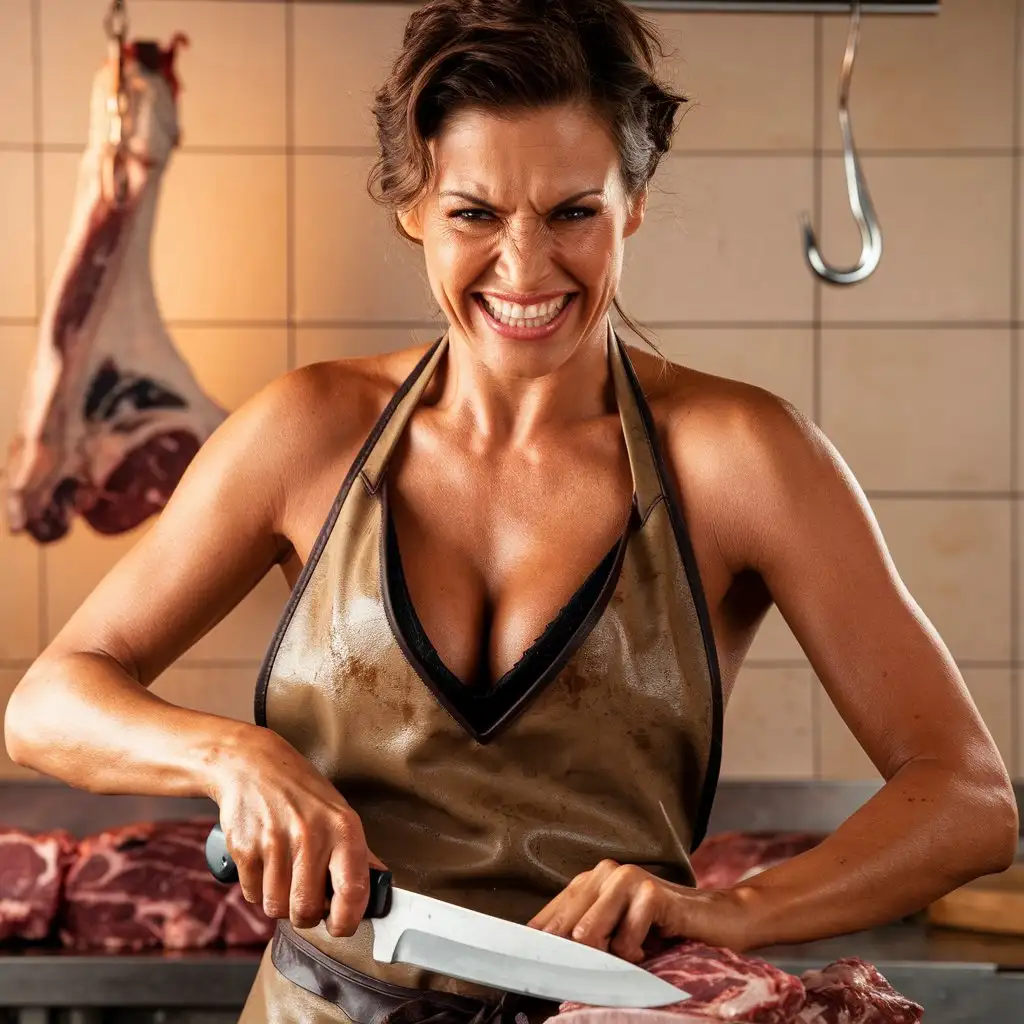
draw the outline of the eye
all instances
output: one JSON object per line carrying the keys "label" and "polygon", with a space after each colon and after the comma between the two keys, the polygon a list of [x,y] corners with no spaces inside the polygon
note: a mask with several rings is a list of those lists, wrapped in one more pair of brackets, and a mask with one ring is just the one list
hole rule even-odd
{"label": "eye", "polygon": [[472,223],[477,222],[481,222],[493,216],[491,212],[480,208],[466,208],[453,211],[448,216],[455,219],[466,221]]}
{"label": "eye", "polygon": [[585,207],[570,207],[558,211],[554,214],[555,218],[570,221],[580,221],[595,216],[597,211],[591,208]]}

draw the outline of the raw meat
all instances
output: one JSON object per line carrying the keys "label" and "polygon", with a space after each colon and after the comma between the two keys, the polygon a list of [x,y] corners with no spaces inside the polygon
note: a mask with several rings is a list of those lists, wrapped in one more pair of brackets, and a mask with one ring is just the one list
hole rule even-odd
{"label": "raw meat", "polygon": [[[674,1013],[758,1024],[791,1024],[804,1004],[804,988],[800,980],[761,960],[697,942],[685,942],[644,962],[643,967],[691,995],[690,1000],[657,1009],[659,1014]],[[647,1024],[647,1016],[654,1011],[629,1011],[631,1024]],[[561,1013],[581,1009],[581,1004],[565,1003],[560,1008]]]}
{"label": "raw meat", "polygon": [[75,842],[64,830],[35,835],[18,829],[0,828],[0,940],[43,940],[49,936],[58,912],[64,880],[74,854]]}
{"label": "raw meat", "polygon": [[856,958],[844,958],[820,970],[804,972],[802,979],[807,995],[807,1001],[794,1024],[918,1024],[922,1021],[924,1012],[922,1007],[898,994],[876,968]]}
{"label": "raw meat", "polygon": [[818,845],[824,837],[820,834],[796,832],[781,833],[725,832],[708,837],[692,855],[691,862],[700,888],[728,888],[769,868],[785,861]]}
{"label": "raw meat", "polygon": [[27,531],[39,543],[50,543],[67,534],[72,514],[80,514],[98,533],[115,534],[133,529],[164,506],[196,452],[227,414],[201,390],[162,323],[151,274],[150,247],[161,177],[179,138],[173,54],[182,37],[175,37],[168,49],[147,41],[125,46],[125,82],[130,98],[126,162],[127,196],[118,203],[111,185],[107,103],[113,92],[114,62],[110,61],[95,75],[91,103],[90,140],[81,160],[71,224],[46,297],[33,360],[9,454],[7,507],[11,532]]}
{"label": "raw meat", "polygon": [[130,825],[83,839],[67,878],[59,931],[63,945],[80,950],[96,948],[117,952],[133,951],[155,946],[171,949],[202,948],[223,944],[231,946],[263,945],[270,940],[275,922],[264,915],[260,907],[245,902],[239,885],[220,884],[212,875],[206,863],[205,842],[214,820],[189,820]]}

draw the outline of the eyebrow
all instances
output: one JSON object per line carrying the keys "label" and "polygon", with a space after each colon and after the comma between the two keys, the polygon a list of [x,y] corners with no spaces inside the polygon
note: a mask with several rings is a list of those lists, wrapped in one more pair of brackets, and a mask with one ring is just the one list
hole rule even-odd
{"label": "eyebrow", "polygon": [[[492,211],[496,209],[493,205],[472,193],[455,190],[446,190],[439,193],[439,197],[457,197],[475,203]],[[557,209],[591,196],[604,196],[604,188],[584,190],[557,203],[551,209]]]}

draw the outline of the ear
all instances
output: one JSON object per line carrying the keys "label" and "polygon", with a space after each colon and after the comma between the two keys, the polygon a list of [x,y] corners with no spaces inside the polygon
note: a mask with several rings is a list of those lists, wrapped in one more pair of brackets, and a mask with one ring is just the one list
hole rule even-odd
{"label": "ear", "polygon": [[624,237],[629,237],[639,229],[644,219],[649,191],[646,184],[630,201],[630,207],[624,231]]}
{"label": "ear", "polygon": [[398,213],[398,221],[403,231],[411,240],[422,243],[423,239],[421,203],[408,210]]}

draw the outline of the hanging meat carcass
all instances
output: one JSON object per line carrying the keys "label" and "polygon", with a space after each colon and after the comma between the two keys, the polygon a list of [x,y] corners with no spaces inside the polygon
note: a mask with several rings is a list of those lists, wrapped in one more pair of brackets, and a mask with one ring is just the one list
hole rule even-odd
{"label": "hanging meat carcass", "polygon": [[126,533],[162,509],[198,449],[227,414],[203,392],[169,336],[159,310],[151,274],[151,240],[162,175],[179,140],[175,51],[185,38],[177,35],[167,49],[153,42],[124,43],[123,36],[113,40],[111,56],[93,80],[89,142],[81,159],[71,224],[46,297],[35,353],[10,451],[8,469],[8,519],[12,532],[26,531],[39,543],[53,542],[68,533],[71,516],[78,513],[100,534]]}

